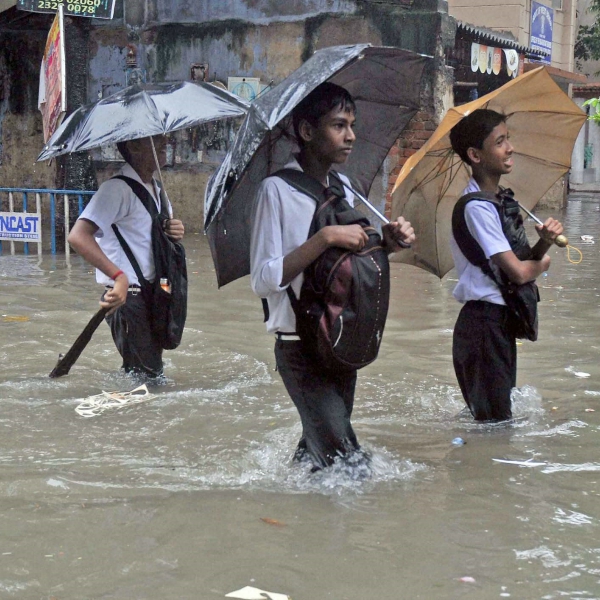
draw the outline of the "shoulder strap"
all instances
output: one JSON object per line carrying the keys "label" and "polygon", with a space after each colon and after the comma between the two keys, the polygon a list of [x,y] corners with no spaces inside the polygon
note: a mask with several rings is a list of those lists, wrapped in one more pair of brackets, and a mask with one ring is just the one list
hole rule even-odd
{"label": "shoulder strap", "polygon": [[473,193],[466,194],[460,198],[453,209],[452,218],[452,228],[455,240],[461,251],[465,256],[469,262],[481,268],[489,275],[486,271],[486,266],[489,270],[489,265],[484,253],[480,246],[470,232],[466,223],[465,212],[466,205],[473,200],[487,201],[495,205],[498,211],[500,211],[501,203],[495,193],[478,191]]}
{"label": "shoulder strap", "polygon": [[273,175],[282,179],[300,191],[312,198],[318,203],[322,202],[324,199],[325,188],[318,180],[302,171],[290,168],[284,168],[274,173]]}
{"label": "shoulder strap", "polygon": [[[153,219],[158,213],[154,200],[146,187],[134,179],[123,175],[119,175],[112,178],[122,180],[127,184],[142,203]],[[130,263],[132,266],[141,285],[148,283],[143,276],[141,269],[130,247],[122,235],[116,224],[113,223],[111,226]]]}
{"label": "shoulder strap", "polygon": [[461,251],[470,263],[478,267],[497,284],[502,288],[502,282],[497,278],[490,265],[489,262],[480,246],[470,232],[467,225],[465,217],[465,209],[467,204],[474,200],[488,201],[495,206],[500,214],[502,203],[495,193],[479,191],[462,196],[455,205],[452,215],[452,228],[455,240]]}
{"label": "shoulder strap", "polygon": [[124,251],[134,270],[141,286],[148,283],[146,279],[143,276],[140,266],[132,252],[130,247],[126,241],[123,237],[116,224],[113,223],[111,226],[118,240]]}
{"label": "shoulder strap", "polygon": [[329,176],[330,186],[326,188],[323,184],[313,177],[302,171],[296,169],[284,168],[274,173],[272,176],[276,176],[282,179],[300,191],[312,198],[318,203],[324,202],[326,192],[329,191],[339,197],[345,197],[344,186],[338,174],[334,171],[329,171]]}
{"label": "shoulder strap", "polygon": [[[118,175],[112,178],[115,179],[119,179],[125,182],[142,203],[151,216],[154,217],[159,214],[155,202],[147,188],[135,179],[122,175]],[[161,211],[162,213],[163,204],[161,199]]]}

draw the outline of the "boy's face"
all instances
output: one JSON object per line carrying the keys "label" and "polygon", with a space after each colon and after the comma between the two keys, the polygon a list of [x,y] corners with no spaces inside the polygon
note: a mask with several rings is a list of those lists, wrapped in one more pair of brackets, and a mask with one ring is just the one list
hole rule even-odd
{"label": "boy's face", "polygon": [[470,148],[468,152],[474,167],[491,175],[503,175],[511,172],[513,167],[513,159],[512,157],[514,149],[510,142],[508,129],[506,123],[499,123],[493,130],[484,141],[482,149]]}
{"label": "boy's face", "polygon": [[351,152],[356,137],[353,130],[356,119],[354,113],[336,107],[320,119],[316,128],[304,121],[301,128],[301,134],[304,139],[305,147],[321,161],[331,164],[344,164]]}
{"label": "boy's face", "polygon": [[[133,139],[128,144],[128,148],[134,162],[138,165],[144,164],[152,166],[156,165],[152,148],[150,137]],[[159,166],[164,167],[166,163],[166,144],[167,140],[165,136],[161,135],[157,135],[152,137],[157,155]]]}

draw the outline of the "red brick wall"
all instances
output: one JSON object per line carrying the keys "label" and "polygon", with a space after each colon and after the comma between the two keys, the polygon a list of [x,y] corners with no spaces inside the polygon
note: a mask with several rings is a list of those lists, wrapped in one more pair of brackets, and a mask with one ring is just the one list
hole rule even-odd
{"label": "red brick wall", "polygon": [[433,114],[422,111],[418,111],[405,129],[397,142],[391,149],[389,155],[393,166],[390,172],[386,197],[386,202],[385,213],[389,216],[391,208],[391,192],[396,181],[397,177],[406,161],[409,157],[416,153],[430,137],[437,126]]}

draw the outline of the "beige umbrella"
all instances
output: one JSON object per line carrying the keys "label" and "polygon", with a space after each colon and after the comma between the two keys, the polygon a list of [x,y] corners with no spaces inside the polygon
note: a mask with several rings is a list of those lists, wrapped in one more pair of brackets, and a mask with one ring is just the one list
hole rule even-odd
{"label": "beige umbrella", "polygon": [[413,225],[418,239],[411,248],[397,253],[397,261],[415,265],[442,277],[454,266],[450,250],[451,217],[453,208],[471,177],[470,170],[452,150],[449,135],[453,126],[476,109],[486,108],[508,115],[507,123],[514,151],[514,166],[511,173],[502,177],[501,185],[512,189],[518,202],[530,210],[557,180],[569,170],[574,143],[586,118],[585,114],[554,82],[543,66],[512,80],[500,88],[472,102],[450,109],[431,137],[421,149],[407,160],[399,175],[392,192],[392,219],[402,215]]}

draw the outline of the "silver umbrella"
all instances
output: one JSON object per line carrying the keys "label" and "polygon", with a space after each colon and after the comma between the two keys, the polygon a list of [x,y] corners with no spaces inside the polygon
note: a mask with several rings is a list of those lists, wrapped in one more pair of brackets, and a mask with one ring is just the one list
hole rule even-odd
{"label": "silver umbrella", "polygon": [[422,89],[421,81],[424,68],[432,58],[397,48],[387,47],[373,47],[367,44],[347,46],[335,46],[318,51],[306,62],[278,85],[257,98],[253,103],[224,161],[209,182],[205,197],[205,230],[208,235],[219,285],[224,285],[249,273],[250,264],[249,255],[253,201],[259,184],[267,176],[282,168],[297,149],[290,116],[295,106],[322,82],[329,81],[344,87],[353,95],[357,106],[356,140],[348,162],[339,170],[349,177],[355,190],[366,197],[376,175],[391,147],[419,108]]}
{"label": "silver umbrella", "polygon": [[236,96],[209,83],[178,82],[162,84],[133,85],[92,104],[81,107],[75,111],[64,121],[44,147],[37,160],[46,160],[68,153],[82,151],[117,142],[168,133],[218,119],[245,116],[249,107],[247,102]]}

